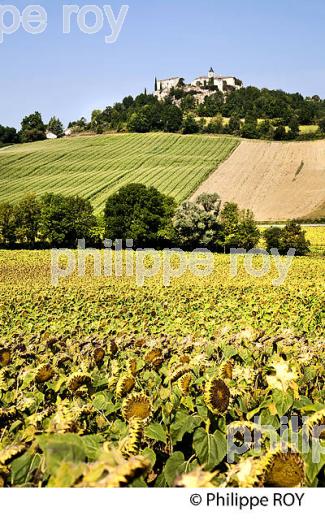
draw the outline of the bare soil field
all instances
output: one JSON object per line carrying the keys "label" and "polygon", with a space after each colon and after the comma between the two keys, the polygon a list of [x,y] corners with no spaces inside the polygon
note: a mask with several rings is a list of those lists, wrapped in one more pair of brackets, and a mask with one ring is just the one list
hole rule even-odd
{"label": "bare soil field", "polygon": [[190,199],[194,199],[203,192],[211,193],[215,192],[219,194],[223,201],[234,201],[242,208],[252,209],[257,220],[283,220],[304,217],[320,207],[324,207],[325,195],[325,141],[284,143],[244,140],[234,152],[199,188]]}

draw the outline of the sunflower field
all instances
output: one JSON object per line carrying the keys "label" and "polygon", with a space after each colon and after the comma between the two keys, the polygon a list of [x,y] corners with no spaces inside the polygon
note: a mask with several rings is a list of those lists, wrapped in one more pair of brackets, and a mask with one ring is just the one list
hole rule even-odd
{"label": "sunflower field", "polygon": [[90,271],[82,280],[73,274],[54,288],[50,283],[50,252],[8,252],[0,252],[1,329],[0,350],[0,487],[17,487],[277,487],[324,486],[325,411],[323,314],[324,264],[322,258],[295,258],[288,277],[281,287],[273,287],[274,272],[263,278],[251,278],[242,266],[236,280],[230,276],[228,256],[216,255],[213,273],[203,280],[187,273],[164,288],[159,276],[148,280],[144,287],[137,287],[132,277],[92,277]]}

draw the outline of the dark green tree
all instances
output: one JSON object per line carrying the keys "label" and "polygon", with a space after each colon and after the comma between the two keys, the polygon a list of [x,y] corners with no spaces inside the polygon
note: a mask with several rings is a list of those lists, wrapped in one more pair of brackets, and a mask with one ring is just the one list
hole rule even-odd
{"label": "dark green tree", "polygon": [[282,250],[282,230],[281,228],[272,226],[264,231],[264,237],[266,244],[266,248],[269,252],[273,247],[273,249],[277,249],[281,254]]}
{"label": "dark green tree", "polygon": [[183,134],[193,134],[198,133],[200,128],[199,125],[194,117],[190,114],[186,116],[183,122]]}
{"label": "dark green tree", "polygon": [[15,205],[14,210],[15,231],[16,237],[19,242],[34,245],[39,231],[41,214],[41,205],[35,194],[27,194]]}
{"label": "dark green tree", "polygon": [[62,195],[49,193],[45,195],[41,198],[41,216],[40,233],[43,239],[55,247],[76,247],[78,239],[85,239],[88,246],[92,245],[96,228],[97,222],[93,212],[93,209],[89,201],[77,196],[70,196],[66,197]]}
{"label": "dark green tree", "polygon": [[35,113],[25,117],[22,121],[21,126],[21,131],[20,133],[22,142],[31,142],[46,139],[46,127],[43,122],[42,117],[40,113],[36,111]]}
{"label": "dark green tree", "polygon": [[8,203],[0,203],[0,243],[12,245],[16,242],[15,228],[14,209],[12,204]]}
{"label": "dark green tree", "polygon": [[119,239],[123,240],[132,239],[136,247],[146,247],[159,246],[167,238],[171,220],[174,210],[174,200],[162,194],[154,187],[147,187],[141,184],[129,184],[108,198],[105,206],[104,215],[106,238],[110,239],[114,241]]}
{"label": "dark green tree", "polygon": [[290,221],[285,227],[282,231],[281,244],[281,253],[286,254],[290,248],[294,248],[296,256],[304,256],[310,252],[310,242],[306,238],[306,233],[298,223],[294,221]]}
{"label": "dark green tree", "polygon": [[47,130],[57,136],[58,138],[63,137],[64,133],[64,130],[62,122],[57,118],[54,115],[50,120],[48,124]]}

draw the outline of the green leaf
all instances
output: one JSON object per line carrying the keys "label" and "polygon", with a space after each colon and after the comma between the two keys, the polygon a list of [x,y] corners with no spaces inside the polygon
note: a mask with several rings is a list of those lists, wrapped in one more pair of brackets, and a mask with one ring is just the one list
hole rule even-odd
{"label": "green leaf", "polygon": [[33,454],[26,452],[21,456],[13,461],[11,465],[11,483],[13,486],[17,486],[25,484],[29,479],[29,477],[34,470],[40,466],[41,462],[41,456],[38,454]]}
{"label": "green leaf", "polygon": [[294,398],[292,394],[289,392],[285,393],[280,390],[276,389],[272,392],[274,402],[279,416],[281,417],[285,415],[289,410],[292,406],[294,402]]}
{"label": "green leaf", "polygon": [[66,433],[68,434],[45,434],[40,436],[37,440],[40,448],[43,452],[45,456],[46,468],[50,474],[54,474],[60,466],[62,462],[84,462],[86,459],[86,451],[81,437],[76,434]]}
{"label": "green leaf", "polygon": [[218,431],[214,432],[214,434],[210,434],[203,428],[199,428],[194,432],[193,443],[193,448],[201,464],[204,465],[206,470],[210,471],[220,464],[227,454],[227,442],[225,434]]}
{"label": "green leaf", "polygon": [[164,475],[168,486],[173,486],[176,479],[180,474],[184,473],[186,468],[186,464],[184,456],[182,452],[174,452],[171,456],[167,461],[164,470]]}
{"label": "green leaf", "polygon": [[166,432],[162,425],[158,423],[152,423],[144,430],[145,436],[149,438],[165,444],[167,443],[167,437]]}
{"label": "green leaf", "polygon": [[96,461],[99,455],[99,452],[103,443],[105,442],[105,438],[101,435],[99,434],[95,434],[93,435],[89,435],[82,437],[82,441],[85,451],[86,456],[89,461]]}
{"label": "green leaf", "polygon": [[156,455],[154,451],[150,448],[145,448],[141,453],[141,455],[145,457],[150,461],[151,465],[151,469],[155,466],[156,462]]}
{"label": "green leaf", "polygon": [[171,433],[173,444],[176,444],[177,442],[181,442],[186,432],[187,433],[191,433],[201,424],[202,420],[199,416],[191,416],[185,412],[179,411],[181,412],[177,412],[175,419],[171,426]]}

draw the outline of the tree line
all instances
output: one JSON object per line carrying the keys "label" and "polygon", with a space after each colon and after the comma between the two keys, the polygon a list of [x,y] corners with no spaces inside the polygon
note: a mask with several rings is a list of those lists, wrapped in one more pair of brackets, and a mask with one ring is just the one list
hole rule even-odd
{"label": "tree line", "polygon": [[[5,247],[61,247],[75,248],[79,239],[85,239],[88,247],[103,247],[103,238],[115,241],[119,239],[124,241],[132,239],[134,248],[151,247],[159,249],[166,247],[176,247],[191,251],[197,248],[207,248],[211,251],[219,253],[229,253],[232,248],[243,248],[249,250],[257,247],[262,236],[251,211],[240,209],[237,204],[228,202],[223,204],[218,194],[202,194],[193,202],[187,201],[178,206],[173,198],[160,193],[157,189],[139,184],[130,184],[122,188],[107,199],[103,213],[97,217],[90,202],[78,196],[66,196],[50,193],[38,198],[35,194],[28,194],[15,204],[5,203],[0,204],[0,244]],[[264,233],[267,249],[276,248],[284,255],[292,246],[300,256],[309,253],[309,244],[299,224],[291,221],[284,229],[272,228]]]}
{"label": "tree line", "polygon": [[[98,134],[111,131],[120,132],[124,131],[142,133],[157,131],[170,132],[181,132],[185,134],[205,133],[238,135],[246,138],[278,140],[309,139],[321,138],[325,136],[325,101],[318,96],[304,98],[300,93],[291,94],[279,90],[259,89],[255,87],[249,87],[223,94],[215,87],[206,87],[212,91],[205,98],[203,103],[198,103],[195,90],[189,90],[183,82],[176,88],[172,88],[168,97],[161,101],[155,96],[145,92],[135,97],[127,96],[120,102],[101,110],[93,110],[90,122],[84,117],[70,122],[68,126],[72,132],[94,132]],[[40,113],[36,112],[27,116],[22,121],[19,133],[13,128],[0,126],[0,145],[30,142],[46,139],[46,131],[50,132],[61,138],[65,134],[62,122],[54,115],[46,125]],[[300,125],[317,125],[317,130],[308,134],[300,135]]]}

